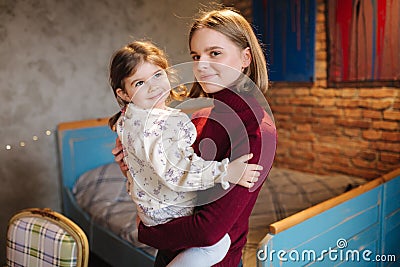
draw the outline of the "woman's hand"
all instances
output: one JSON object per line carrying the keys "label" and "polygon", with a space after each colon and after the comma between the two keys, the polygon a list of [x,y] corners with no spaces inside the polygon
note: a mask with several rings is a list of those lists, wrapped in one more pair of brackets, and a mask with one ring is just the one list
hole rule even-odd
{"label": "woman's hand", "polygon": [[141,221],[139,216],[137,214],[136,218],[136,222],[137,230],[139,227],[139,225]]}
{"label": "woman's hand", "polygon": [[127,177],[128,166],[125,163],[123,159],[124,157],[123,153],[123,149],[122,144],[118,136],[116,139],[116,145],[112,150],[112,154],[114,155],[115,159],[115,160],[118,164],[123,174]]}

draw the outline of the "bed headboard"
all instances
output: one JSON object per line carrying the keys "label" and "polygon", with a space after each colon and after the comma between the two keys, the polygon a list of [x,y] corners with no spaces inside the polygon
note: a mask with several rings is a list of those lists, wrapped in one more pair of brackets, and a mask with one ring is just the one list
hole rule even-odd
{"label": "bed headboard", "polygon": [[84,172],[97,167],[114,161],[114,157],[111,152],[112,149],[115,145],[116,133],[111,130],[108,125],[108,118],[101,119],[97,119],[62,123],[58,125],[57,130],[58,149],[61,171],[62,185],[70,189],[74,186],[75,182]]}

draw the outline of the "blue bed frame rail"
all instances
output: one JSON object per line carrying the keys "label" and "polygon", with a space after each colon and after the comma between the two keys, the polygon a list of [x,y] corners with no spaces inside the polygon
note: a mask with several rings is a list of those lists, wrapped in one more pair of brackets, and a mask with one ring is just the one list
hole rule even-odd
{"label": "blue bed frame rail", "polygon": [[[285,223],[280,222],[271,225],[270,233],[260,242],[257,253],[257,266],[339,266],[400,266],[400,168],[380,178],[374,180],[358,188],[310,208],[285,219]],[[287,227],[284,223],[294,224]],[[309,218],[302,221],[302,217]]]}

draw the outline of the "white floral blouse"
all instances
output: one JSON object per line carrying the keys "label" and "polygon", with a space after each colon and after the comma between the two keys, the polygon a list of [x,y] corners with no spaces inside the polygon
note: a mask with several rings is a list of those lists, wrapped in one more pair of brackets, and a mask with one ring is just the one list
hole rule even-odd
{"label": "white floral blouse", "polygon": [[130,103],[127,107],[125,112],[117,122],[117,132],[124,149],[124,160],[129,169],[128,176],[131,196],[137,207],[139,217],[145,225],[150,226],[164,223],[174,218],[191,215],[196,202],[196,191],[208,189],[219,182],[225,190],[229,188],[229,183],[222,179],[226,174],[229,160],[225,158],[222,162],[206,161],[196,155],[191,146],[195,140],[197,135],[195,127],[188,116],[180,110],[171,108],[161,109],[142,109]]}

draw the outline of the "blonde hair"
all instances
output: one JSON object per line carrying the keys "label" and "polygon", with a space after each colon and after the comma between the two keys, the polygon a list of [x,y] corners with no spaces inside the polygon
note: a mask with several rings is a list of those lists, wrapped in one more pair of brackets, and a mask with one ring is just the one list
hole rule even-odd
{"label": "blonde hair", "polygon": [[[268,88],[268,78],[266,62],[262,48],[250,24],[243,16],[233,9],[223,8],[225,9],[215,10],[200,13],[200,17],[194,20],[189,32],[189,47],[194,34],[198,29],[207,28],[217,31],[223,34],[241,49],[250,48],[251,56],[251,64],[244,70],[243,74],[249,77],[252,81],[261,91],[265,95]],[[197,81],[193,85],[189,95],[191,97],[196,97],[204,95],[208,95],[203,90]],[[248,92],[254,91],[254,86],[246,84],[248,87],[244,90]]]}

